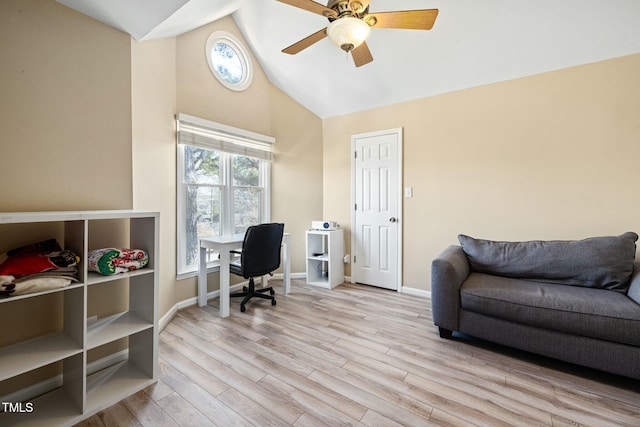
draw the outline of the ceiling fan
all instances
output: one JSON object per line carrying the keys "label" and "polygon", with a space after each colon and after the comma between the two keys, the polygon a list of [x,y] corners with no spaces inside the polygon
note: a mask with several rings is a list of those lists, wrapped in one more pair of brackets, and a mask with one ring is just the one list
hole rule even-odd
{"label": "ceiling fan", "polygon": [[347,52],[351,52],[355,65],[359,67],[373,61],[372,55],[365,41],[371,28],[390,28],[428,30],[432,28],[438,14],[438,9],[415,10],[369,13],[369,6],[370,0],[329,0],[326,7],[312,0],[277,0],[279,1],[326,17],[330,23],[327,27],[301,40],[282,50],[285,53],[294,55],[317,42],[327,37],[337,46]]}

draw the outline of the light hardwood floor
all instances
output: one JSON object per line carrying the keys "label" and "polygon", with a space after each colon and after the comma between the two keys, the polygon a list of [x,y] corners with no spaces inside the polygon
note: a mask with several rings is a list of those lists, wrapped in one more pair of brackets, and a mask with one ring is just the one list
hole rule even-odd
{"label": "light hardwood floor", "polygon": [[83,422],[82,426],[315,426],[361,425],[372,426],[472,425],[491,426],[640,426],[640,382],[607,375],[462,337],[446,340],[440,339],[431,319],[430,300],[365,286],[348,284],[329,290],[306,286],[302,281],[294,281],[291,294],[282,296],[280,281],[272,280],[277,290],[277,305],[272,307],[268,301],[250,302],[245,313],[239,312],[239,299],[232,299],[230,318],[218,318],[217,299],[204,308],[193,307],[180,311],[160,335],[159,382]]}

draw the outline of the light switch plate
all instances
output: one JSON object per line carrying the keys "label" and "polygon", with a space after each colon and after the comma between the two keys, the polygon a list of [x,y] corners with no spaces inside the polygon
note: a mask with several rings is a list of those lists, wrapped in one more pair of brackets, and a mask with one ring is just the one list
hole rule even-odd
{"label": "light switch plate", "polygon": [[404,190],[404,194],[405,198],[409,198],[413,197],[413,191],[412,187],[405,187]]}

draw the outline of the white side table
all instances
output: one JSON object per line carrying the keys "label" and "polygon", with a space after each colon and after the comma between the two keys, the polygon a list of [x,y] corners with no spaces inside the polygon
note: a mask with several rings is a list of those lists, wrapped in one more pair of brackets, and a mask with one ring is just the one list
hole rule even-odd
{"label": "white side table", "polygon": [[324,230],[308,230],[306,233],[306,250],[307,284],[331,289],[344,282],[344,265],[343,261],[344,253],[344,234],[342,229],[328,231]]}

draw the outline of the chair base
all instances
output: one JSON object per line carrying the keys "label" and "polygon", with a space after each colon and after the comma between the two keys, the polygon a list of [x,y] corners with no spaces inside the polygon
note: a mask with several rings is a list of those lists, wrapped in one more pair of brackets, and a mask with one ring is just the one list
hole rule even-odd
{"label": "chair base", "polygon": [[[255,286],[254,279],[250,277],[249,282],[249,286],[243,286],[243,292],[234,293],[230,294],[230,297],[245,297],[242,301],[240,306],[241,312],[245,312],[246,308],[246,304],[251,298],[256,297],[271,300],[271,305],[276,305],[276,301],[274,295],[274,291],[272,287],[263,288],[255,290]],[[266,295],[267,291],[270,294]]]}

